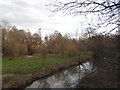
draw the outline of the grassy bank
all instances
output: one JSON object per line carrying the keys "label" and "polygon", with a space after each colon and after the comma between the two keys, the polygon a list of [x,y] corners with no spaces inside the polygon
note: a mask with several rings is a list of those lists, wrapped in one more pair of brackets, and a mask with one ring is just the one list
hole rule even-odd
{"label": "grassy bank", "polygon": [[25,72],[33,70],[39,70],[43,68],[44,67],[46,67],[57,62],[63,61],[64,60],[69,58],[71,57],[65,56],[49,56],[45,59],[45,63],[43,59],[44,58],[36,57],[27,58],[29,57],[24,58],[26,57],[22,58],[16,58],[12,60],[9,60],[9,58],[3,58],[2,64],[3,68],[2,73],[4,74],[8,73],[6,74],[11,73],[18,73]]}
{"label": "grassy bank", "polygon": [[49,56],[45,59],[45,63],[43,65],[43,59],[39,57],[21,58],[16,58],[12,60],[10,60],[7,58],[3,58],[3,73],[2,71],[3,75],[3,88],[16,88],[20,87],[19,88],[26,85],[27,84],[28,84],[37,79],[40,78],[51,75],[53,73],[61,69],[69,67],[74,65],[78,65],[78,64],[86,61],[90,59],[90,56],[92,59],[92,55],[88,53],[86,54],[81,54],[81,56],[86,56],[84,60],[83,57],[81,59],[77,57],[61,56]]}
{"label": "grassy bank", "polygon": [[[15,86],[13,85],[15,83],[19,83],[16,86],[17,87],[24,85],[25,85],[27,80],[29,79],[30,81],[33,80],[39,76],[41,77],[42,76],[47,75],[48,72],[48,74],[52,71],[47,69],[51,67],[54,68],[52,67],[56,68],[56,64],[62,62],[64,62],[70,58],[69,56],[48,56],[45,60],[45,61],[44,63],[44,59],[39,57],[17,57],[11,60],[8,59],[10,58],[3,58],[2,61],[2,67],[3,83],[3,87],[7,88],[11,88]],[[30,79],[28,78],[33,77]]]}

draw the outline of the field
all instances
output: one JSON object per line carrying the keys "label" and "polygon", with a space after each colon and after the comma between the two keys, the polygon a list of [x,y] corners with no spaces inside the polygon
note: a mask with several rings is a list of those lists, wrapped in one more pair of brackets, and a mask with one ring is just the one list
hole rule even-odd
{"label": "field", "polygon": [[70,57],[66,56],[49,56],[45,59],[45,63],[43,59],[43,58],[38,57],[34,57],[26,58],[28,57],[24,58],[26,57],[22,58],[16,58],[12,60],[10,60],[7,58],[3,58],[2,63],[2,73],[4,74],[8,73],[6,74],[13,73],[18,73],[25,72],[33,70],[39,70],[43,68],[56,63],[64,60]]}

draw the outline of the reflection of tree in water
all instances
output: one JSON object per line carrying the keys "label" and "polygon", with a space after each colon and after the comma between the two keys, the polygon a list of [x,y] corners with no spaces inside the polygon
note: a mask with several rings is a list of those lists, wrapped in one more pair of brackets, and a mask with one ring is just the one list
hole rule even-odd
{"label": "reflection of tree in water", "polygon": [[76,66],[72,67],[71,68],[67,70],[71,75],[78,72],[78,69],[77,71]]}
{"label": "reflection of tree in water", "polygon": [[49,78],[48,77],[48,81],[52,87],[58,87],[54,85],[58,85],[59,87],[63,87],[64,85],[64,81],[63,72],[58,72],[60,73],[56,73],[54,76],[53,78],[53,76]]}
{"label": "reflection of tree in water", "polygon": [[69,69],[58,72],[51,76],[47,78],[43,78],[42,80],[38,80],[39,84],[40,85],[35,88],[39,88],[61,88],[59,87],[68,88],[75,87],[80,81],[84,76],[85,75],[90,72],[94,70],[93,63],[91,62],[86,62],[88,63],[84,63],[81,65],[76,66],[69,68]]}
{"label": "reflection of tree in water", "polygon": [[[70,70],[63,73],[64,79],[65,80],[65,85],[66,85],[66,87],[74,87],[78,81],[79,75],[78,75],[78,69],[76,69],[76,67],[70,69]],[[71,73],[74,72],[74,73]],[[73,69],[71,70],[71,69]],[[71,71],[72,71],[72,72]]]}
{"label": "reflection of tree in water", "polygon": [[59,77],[55,77],[58,76],[56,74],[52,76],[46,79],[48,80],[45,80],[49,83],[51,88],[56,87],[55,85],[58,83],[59,83],[60,80]]}
{"label": "reflection of tree in water", "polygon": [[80,65],[84,68],[85,72],[90,72],[88,71],[93,72],[94,68],[93,64],[90,60],[89,62],[87,62]]}
{"label": "reflection of tree in water", "polygon": [[50,88],[50,85],[47,81],[46,83],[46,79],[41,80],[37,81],[41,84],[37,87],[40,88]]}
{"label": "reflection of tree in water", "polygon": [[78,81],[84,76],[85,72],[84,68],[80,65],[76,68],[78,68]]}
{"label": "reflection of tree in water", "polygon": [[81,78],[81,74],[82,75],[80,68],[81,69],[79,64],[78,69],[79,69],[78,72],[78,82]]}
{"label": "reflection of tree in water", "polygon": [[93,65],[94,64],[90,61],[85,63],[84,63],[78,66],[77,65],[78,71],[78,80],[80,80],[85,74],[89,73],[94,72],[95,68]]}
{"label": "reflection of tree in water", "polygon": [[64,78],[62,73],[64,73],[64,71],[63,71],[56,73],[55,76],[57,79],[58,80],[64,81]]}
{"label": "reflection of tree in water", "polygon": [[63,75],[65,83],[64,82],[65,87],[70,87],[70,82],[69,78],[66,77],[69,77],[70,72],[69,74],[67,70],[66,72],[63,73]]}

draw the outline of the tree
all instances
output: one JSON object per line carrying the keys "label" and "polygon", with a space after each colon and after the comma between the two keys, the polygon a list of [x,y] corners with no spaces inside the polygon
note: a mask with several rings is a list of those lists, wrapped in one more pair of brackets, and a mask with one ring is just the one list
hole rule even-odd
{"label": "tree", "polygon": [[43,60],[43,66],[45,63],[45,61],[48,53],[47,46],[45,45],[41,45],[40,48],[41,52],[41,56]]}
{"label": "tree", "polygon": [[76,44],[71,40],[67,40],[65,53],[70,56],[75,56],[77,53],[78,52]]}
{"label": "tree", "polygon": [[9,30],[13,27],[12,26],[8,21],[4,20],[2,20],[2,22],[0,24],[1,29],[4,30]]}
{"label": "tree", "polygon": [[[99,23],[95,22],[98,23],[93,25],[97,27],[95,28],[102,28],[104,25],[104,27],[109,25],[109,26],[114,24],[114,27],[111,29],[110,29],[108,33],[109,33],[117,29],[119,24],[119,20],[120,21],[118,17],[120,16],[118,15],[120,12],[119,7],[120,9],[120,1],[118,0],[78,0],[64,1],[60,2],[60,0],[59,1],[57,0],[52,4],[49,5],[51,5],[55,8],[51,11],[56,12],[61,11],[68,14],[80,15],[84,15],[87,16],[89,14],[93,14],[95,16],[96,14],[98,18],[99,19],[97,20],[101,22],[97,22]],[[90,23],[87,23],[92,26],[94,26]],[[102,32],[107,34],[107,31]]]}
{"label": "tree", "polygon": [[[115,33],[115,31],[119,32],[117,36],[117,42],[115,42],[119,45],[116,45],[118,50],[118,55],[120,58],[120,47],[119,49],[120,43],[120,22],[119,24],[120,20],[119,16],[120,14],[120,1],[118,0],[79,0],[63,1],[61,2],[57,0],[52,4],[49,4],[55,8],[51,11],[54,12],[62,11],[63,13],[77,15],[83,15],[87,17],[88,16],[91,14],[94,16],[97,16],[97,18],[93,18],[94,20],[97,19],[97,22],[93,23],[88,23],[88,25],[93,26],[97,29],[96,30],[104,28],[107,28],[102,32],[99,34],[101,35],[110,35],[112,31],[113,32]],[[87,33],[90,35],[90,32]],[[111,28],[108,28],[109,27]]]}

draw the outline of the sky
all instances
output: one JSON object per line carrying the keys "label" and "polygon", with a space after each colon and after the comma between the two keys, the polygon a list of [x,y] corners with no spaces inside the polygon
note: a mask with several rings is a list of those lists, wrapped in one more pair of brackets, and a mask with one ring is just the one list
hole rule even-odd
{"label": "sky", "polygon": [[0,3],[0,8],[2,8],[2,19],[8,21],[11,25],[15,26],[19,29],[29,29],[29,31],[33,33],[37,32],[40,27],[43,30],[41,31],[43,35],[50,34],[57,30],[58,31],[63,34],[68,33],[73,33],[76,28],[80,27],[80,19],[81,21],[82,17],[75,17],[71,15],[68,16],[63,14],[59,12],[55,14],[50,11],[50,6],[45,6],[52,2],[48,1],[50,0],[2,0]]}
{"label": "sky", "polygon": [[51,12],[52,7],[48,6],[45,6],[53,2],[55,1],[53,0],[2,0],[0,1],[0,5],[2,16],[1,20],[2,19],[8,21],[11,25],[15,26],[19,29],[23,29],[28,30],[28,28],[31,33],[35,33],[38,32],[38,29],[41,28],[41,31],[43,36],[48,35],[53,33],[57,30],[59,32],[64,35],[64,34],[68,33],[72,33],[74,37],[76,31],[78,30],[78,33],[84,32],[82,31],[87,27],[88,27],[87,23],[96,22],[94,20],[98,20],[96,19],[93,20],[92,18],[93,17],[95,18],[95,14],[94,16],[92,15],[87,16],[87,18],[86,20],[84,16],[80,16],[66,15],[60,12],[54,13]]}

